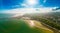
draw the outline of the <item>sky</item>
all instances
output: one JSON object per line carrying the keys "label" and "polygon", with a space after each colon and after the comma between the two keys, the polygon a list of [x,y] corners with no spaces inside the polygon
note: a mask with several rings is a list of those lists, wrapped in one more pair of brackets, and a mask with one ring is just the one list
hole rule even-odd
{"label": "sky", "polygon": [[[32,9],[39,8],[45,10],[46,7],[46,11],[48,9],[55,8],[60,7],[60,0],[0,0],[0,11],[2,11],[2,10],[6,11],[10,10],[12,13],[12,10],[16,9],[14,10],[23,8],[25,9],[26,8],[34,8]],[[20,9],[19,11],[21,11]],[[48,10],[48,11],[49,11],[50,10]]]}

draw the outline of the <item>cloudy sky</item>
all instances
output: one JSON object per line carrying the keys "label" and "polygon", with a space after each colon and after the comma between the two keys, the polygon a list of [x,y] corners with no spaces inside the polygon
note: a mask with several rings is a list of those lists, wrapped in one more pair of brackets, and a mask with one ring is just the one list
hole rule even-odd
{"label": "cloudy sky", "polygon": [[[31,9],[32,7],[33,9],[38,8],[40,8],[40,11],[44,11],[45,12],[51,10],[53,8],[55,8],[60,7],[60,3],[59,5],[60,1],[60,0],[0,0],[0,12],[4,10],[4,12],[7,11],[11,12],[16,10],[18,12],[19,11],[23,11],[21,10],[25,9],[24,11],[28,10],[26,9],[25,8]],[[22,8],[24,9],[21,9]],[[47,11],[47,9],[48,9],[48,10]],[[31,11],[32,11],[33,10],[31,10]]]}

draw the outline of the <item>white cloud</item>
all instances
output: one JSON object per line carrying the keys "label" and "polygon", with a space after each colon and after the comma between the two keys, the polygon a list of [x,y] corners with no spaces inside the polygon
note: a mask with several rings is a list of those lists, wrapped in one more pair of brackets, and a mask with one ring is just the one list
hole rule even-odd
{"label": "white cloud", "polygon": [[14,14],[16,14],[12,17],[21,16],[27,13],[45,13],[53,11],[52,10],[52,8],[46,7],[42,8],[20,8],[9,10],[4,10],[2,13]]}
{"label": "white cloud", "polygon": [[29,5],[36,5],[38,2],[38,0],[26,0],[26,3]]}
{"label": "white cloud", "polygon": [[34,10],[36,9],[32,8],[16,8],[18,9],[6,10],[3,12],[8,13],[33,13],[38,12]]}
{"label": "white cloud", "polygon": [[53,9],[60,8],[58,7],[53,7]]}
{"label": "white cloud", "polygon": [[38,4],[38,0],[25,0],[21,5],[25,7],[29,7],[29,8],[33,7]]}
{"label": "white cloud", "polygon": [[43,3],[46,3],[47,0],[44,0]]}
{"label": "white cloud", "polygon": [[39,13],[45,12],[43,13],[50,12],[51,12],[52,8],[46,7],[42,8],[20,8],[9,10],[5,10],[2,12],[6,13],[10,13],[15,14],[20,13],[24,14],[22,13],[37,13],[41,12]]}

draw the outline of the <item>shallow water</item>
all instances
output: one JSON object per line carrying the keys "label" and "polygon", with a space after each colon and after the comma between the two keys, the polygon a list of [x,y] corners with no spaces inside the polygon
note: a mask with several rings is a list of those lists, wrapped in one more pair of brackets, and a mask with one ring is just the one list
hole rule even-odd
{"label": "shallow water", "polygon": [[15,14],[1,14],[0,12],[0,33],[47,33],[51,31],[47,31],[40,28],[35,27],[31,28],[27,23],[24,22],[27,22],[21,19],[15,18],[10,19],[12,18],[9,18]]}
{"label": "shallow water", "polygon": [[9,18],[14,15],[14,14],[2,13],[0,13],[0,18]]}
{"label": "shallow water", "polygon": [[26,21],[21,20],[13,19],[11,20],[0,20],[0,33],[43,33],[43,31],[39,29],[35,28],[31,28],[24,22]]}

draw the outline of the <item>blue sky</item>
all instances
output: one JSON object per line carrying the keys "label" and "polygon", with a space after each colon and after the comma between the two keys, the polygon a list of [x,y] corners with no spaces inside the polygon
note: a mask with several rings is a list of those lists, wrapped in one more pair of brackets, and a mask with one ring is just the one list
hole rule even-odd
{"label": "blue sky", "polygon": [[[0,9],[9,9],[16,8],[18,7],[12,7],[18,5],[19,5],[24,2],[22,1],[24,0],[0,0]],[[21,6],[20,5],[20,7],[21,7]]]}
{"label": "blue sky", "polygon": [[46,4],[45,2],[44,6],[52,7],[56,6],[60,7],[60,0],[46,0]]}
{"label": "blue sky", "polygon": [[[0,10],[10,9],[21,8],[31,8],[29,7],[33,8],[46,7],[60,7],[60,0],[36,0],[36,2],[33,0],[0,0]],[[27,2],[32,1],[29,3]],[[33,1],[35,2],[32,2]]]}

